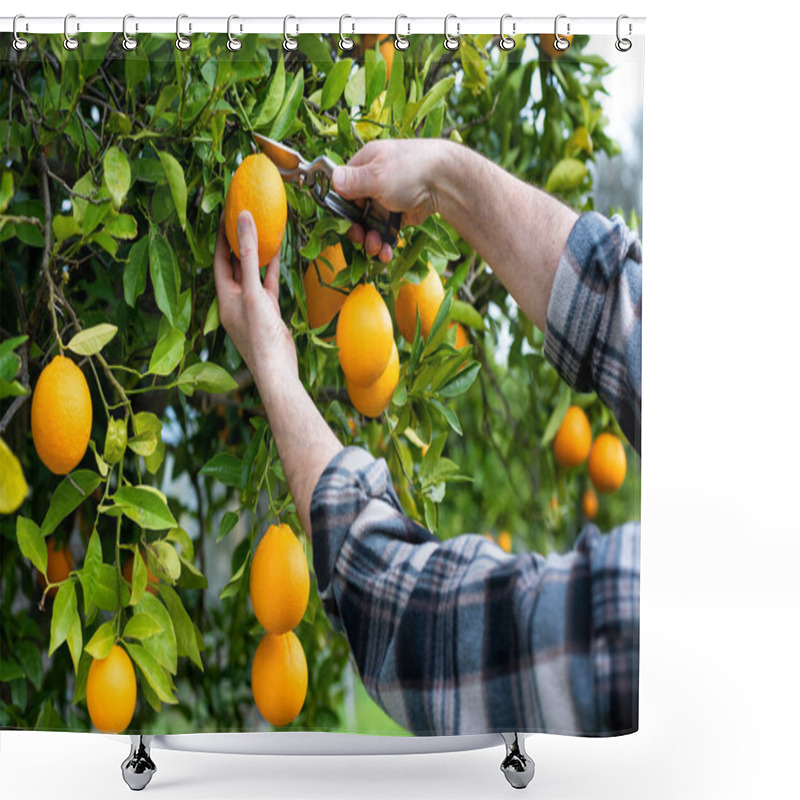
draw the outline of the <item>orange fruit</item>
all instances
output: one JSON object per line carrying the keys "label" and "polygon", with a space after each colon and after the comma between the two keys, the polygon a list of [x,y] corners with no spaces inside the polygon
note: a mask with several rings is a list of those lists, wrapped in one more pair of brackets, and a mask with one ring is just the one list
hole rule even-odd
{"label": "orange fruit", "polygon": [[605,493],[613,492],[619,489],[624,481],[626,470],[626,457],[623,445],[618,437],[609,433],[602,433],[597,438],[592,446],[588,464],[589,476],[596,490]]}
{"label": "orange fruit", "polygon": [[135,709],[137,691],[135,674],[130,658],[120,646],[115,644],[107,658],[93,660],[89,670],[86,688],[86,698],[88,711],[93,725],[102,732],[111,733],[120,733],[126,729],[130,723]]}
{"label": "orange fruit", "polygon": [[[47,538],[47,562],[46,577],[41,573],[37,571],[37,578],[40,586],[43,590],[48,583],[53,584],[65,581],[74,567],[74,559],[69,547],[65,542],[62,547],[57,548],[55,537],[51,536]],[[54,594],[56,590],[52,588],[47,594]]]}
{"label": "orange fruit", "polygon": [[376,381],[366,386],[361,386],[346,378],[346,386],[352,405],[366,417],[376,418],[386,410],[390,403],[399,379],[399,356],[395,341],[393,341],[390,359],[385,369]]}
{"label": "orange fruit", "polygon": [[498,544],[505,552],[510,553],[512,548],[512,541],[510,533],[507,531],[502,531],[498,534],[497,541]]}
{"label": "orange fruit", "polygon": [[[128,583],[132,583],[132,578],[134,559],[133,554],[130,554],[127,558],[123,566],[123,576]],[[148,565],[147,570],[147,587],[146,591],[154,595],[157,595],[157,591],[152,584],[158,584],[159,580],[158,576],[151,572]],[[145,565],[147,561],[145,557]]]}
{"label": "orange fruit", "polygon": [[374,383],[383,373],[389,361],[394,343],[391,316],[382,298],[375,287],[370,284],[360,284],[353,289],[342,305],[337,322],[336,337],[339,361],[345,376],[355,383],[364,386]]}
{"label": "orange fruit", "polygon": [[266,633],[259,645],[254,656],[251,673],[251,684],[254,700],[261,715],[274,726],[278,727],[286,725],[293,721],[301,711],[306,696],[308,684],[308,672],[306,659],[301,643],[295,634],[291,631],[278,635]]}
{"label": "orange fruit", "polygon": [[462,324],[457,322],[451,322],[449,328],[456,327],[455,344],[455,349],[461,349],[467,346],[469,343],[466,331]]}
{"label": "orange fruit", "polygon": [[[562,57],[569,49],[559,51],[554,46],[555,36],[551,34],[539,34],[539,48],[540,56],[547,60],[556,60]],[[571,43],[573,39],[573,34],[560,37],[565,38]]]}
{"label": "orange fruit", "polygon": [[281,634],[291,630],[299,624],[307,607],[310,585],[309,570],[302,546],[290,527],[284,524],[270,526],[262,538],[254,553],[250,575],[250,597],[254,612],[260,624],[270,633]]}
{"label": "orange fruit", "polygon": [[260,268],[267,265],[280,249],[287,221],[287,202],[283,181],[276,167],[264,153],[256,153],[246,157],[236,170],[231,180],[225,200],[224,219],[226,237],[236,257],[240,256],[237,227],[239,213],[246,210],[252,214],[258,236],[258,259]]}
{"label": "orange fruit", "polygon": [[589,455],[591,447],[591,430],[589,422],[584,411],[577,406],[571,406],[567,411],[553,442],[554,455],[558,464],[565,467],[574,467],[583,463]]}
{"label": "orange fruit", "polygon": [[381,41],[379,48],[382,55],[386,63],[386,79],[388,83],[392,68],[393,61],[395,54],[395,49],[393,39],[390,35],[385,35],[380,37]]}
{"label": "orange fruit", "polygon": [[598,511],[599,503],[596,493],[591,489],[587,489],[584,493],[582,499],[582,510],[585,517],[589,519],[594,519]]}
{"label": "orange fruit", "polygon": [[39,457],[51,472],[60,475],[67,474],[80,463],[88,446],[92,424],[92,403],[88,385],[82,370],[69,358],[57,354],[43,370],[34,389],[31,410],[31,425],[34,444]]}
{"label": "orange fruit", "polygon": [[349,290],[345,288],[339,289],[330,288],[328,284],[332,283],[337,274],[347,267],[343,251],[341,245],[337,243],[324,249],[317,258],[307,267],[304,278],[304,285],[309,323],[312,328],[319,328],[328,324],[338,313],[347,296]]}
{"label": "orange fruit", "polygon": [[394,306],[395,317],[399,330],[407,342],[413,342],[415,330],[417,312],[419,312],[422,338],[427,338],[445,294],[444,288],[440,276],[429,262],[427,275],[418,285],[407,281],[403,281],[398,291]]}
{"label": "orange fruit", "polygon": [[378,38],[378,34],[362,34],[361,38],[362,46],[362,51],[370,50],[374,48]]}

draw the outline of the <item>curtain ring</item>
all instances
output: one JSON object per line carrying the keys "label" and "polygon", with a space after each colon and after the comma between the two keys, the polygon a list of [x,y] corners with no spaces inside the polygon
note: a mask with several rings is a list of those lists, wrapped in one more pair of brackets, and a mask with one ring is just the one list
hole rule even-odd
{"label": "curtain ring", "polygon": [[[560,19],[567,19],[566,15],[562,14],[556,15],[554,26],[554,33],[555,37],[554,42],[554,46],[557,51],[564,52],[570,47],[570,40],[561,36],[558,31],[558,24]],[[570,24],[568,20],[567,25],[567,35],[569,35],[570,29]]]}
{"label": "curtain ring", "polygon": [[[622,38],[620,34],[621,28],[621,21],[624,19],[630,19],[625,15],[621,15],[617,18],[616,29],[616,39],[615,46],[618,51],[622,52],[626,52],[630,50],[632,46],[631,40],[627,38]],[[630,35],[632,31],[632,27],[629,21],[628,26],[628,34]]]}
{"label": "curtain ring", "polygon": [[[127,51],[134,51],[138,45],[138,41],[134,38],[129,36],[127,32],[127,23],[129,19],[135,19],[134,15],[128,14],[123,17],[122,30],[122,34],[123,38],[122,43],[122,47]],[[138,32],[138,23],[136,23],[135,28]]]}
{"label": "curtain ring", "polygon": [[[64,19],[64,48],[69,51],[73,51],[77,49],[79,45],[79,41],[70,35],[68,29],[69,20],[77,17],[75,14],[67,14]],[[76,31],[79,30],[79,24],[76,23]]]}
{"label": "curtain ring", "polygon": [[[457,50],[460,43],[458,38],[450,36],[448,30],[448,24],[451,19],[457,19],[456,14],[449,14],[445,17],[444,24],[444,42],[443,42],[445,49],[452,51]],[[460,22],[456,21],[456,36],[460,36]]]}
{"label": "curtain ring", "polygon": [[[499,45],[502,50],[507,51],[512,50],[516,44],[513,38],[506,36],[504,30],[504,24],[506,19],[513,19],[511,14],[504,14],[500,20],[500,38]],[[516,23],[512,21],[512,34],[516,33]]]}
{"label": "curtain ring", "polygon": [[[176,19],[176,41],[175,45],[178,50],[185,51],[191,47],[191,41],[182,35],[180,29],[181,19],[188,18],[188,14],[179,14]],[[189,23],[189,31],[191,34],[191,23]]]}
{"label": "curtain ring", "polygon": [[[232,20],[239,19],[239,17],[235,15],[228,16],[227,27],[227,35],[228,39],[227,44],[227,48],[232,52],[236,52],[242,48],[242,41],[234,37],[231,32],[231,26]],[[240,33],[243,27],[240,24]]]}
{"label": "curtain ring", "polygon": [[[20,51],[26,50],[30,43],[27,39],[20,37],[17,31],[17,23],[19,19],[25,19],[24,15],[19,14],[14,16],[12,29],[13,35],[13,46],[15,50]],[[27,30],[27,23],[26,28]]]}
{"label": "curtain ring", "polygon": [[[398,15],[395,19],[395,35],[394,46],[397,51],[404,51],[408,49],[410,45],[410,43],[406,37],[400,35],[399,30],[399,21],[402,19],[407,19],[407,15]],[[410,34],[410,24],[407,24],[407,34]]]}
{"label": "curtain ring", "polygon": [[[353,49],[354,45],[354,41],[350,38],[344,35],[343,29],[345,20],[350,20],[353,18],[349,15],[345,14],[340,17],[339,24],[339,46],[341,50],[346,51]],[[351,25],[351,29],[353,29],[354,25]]]}
{"label": "curtain ring", "polygon": [[[293,51],[297,49],[298,45],[298,41],[288,35],[288,20],[296,20],[296,17],[289,15],[284,18],[283,32],[284,30],[284,37],[283,48],[287,51]],[[296,25],[296,33],[299,32],[299,26]]]}

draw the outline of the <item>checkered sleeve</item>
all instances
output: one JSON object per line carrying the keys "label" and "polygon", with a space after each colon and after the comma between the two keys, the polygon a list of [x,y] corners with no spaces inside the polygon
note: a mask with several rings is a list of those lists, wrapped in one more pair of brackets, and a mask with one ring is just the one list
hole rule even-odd
{"label": "checkered sleeve", "polygon": [[564,380],[577,391],[595,391],[603,402],[613,411],[623,431],[636,450],[640,453],[642,306],[642,251],[638,237],[626,227],[620,216],[614,216],[610,221],[594,211],[580,215],[573,228],[558,266],[548,307],[544,353]]}
{"label": "checkered sleeve", "polygon": [[340,452],[328,465],[314,490],[311,509],[315,572],[323,605],[334,626],[345,633],[368,693],[402,726],[417,734],[447,735],[510,731],[597,735],[625,733],[636,729],[638,626],[638,525],[625,526],[603,536],[594,526],[583,531],[574,549],[564,555],[508,554],[481,535],[465,534],[442,542],[403,514],[385,462],[371,457],[365,450],[351,447]]}

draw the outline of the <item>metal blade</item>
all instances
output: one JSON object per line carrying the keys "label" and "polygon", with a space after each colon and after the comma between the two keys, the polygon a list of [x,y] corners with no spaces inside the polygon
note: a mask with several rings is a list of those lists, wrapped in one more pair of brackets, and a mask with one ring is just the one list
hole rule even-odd
{"label": "metal blade", "polygon": [[296,151],[262,135],[255,133],[253,135],[256,142],[261,151],[270,158],[284,177],[288,177],[293,176],[304,161],[304,159]]}

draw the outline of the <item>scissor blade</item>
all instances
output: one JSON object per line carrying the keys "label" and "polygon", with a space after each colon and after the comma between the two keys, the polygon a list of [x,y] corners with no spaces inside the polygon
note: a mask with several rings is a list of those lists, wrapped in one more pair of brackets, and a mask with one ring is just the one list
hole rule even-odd
{"label": "scissor blade", "polygon": [[281,174],[286,178],[295,173],[301,163],[302,159],[297,152],[269,138],[259,134],[255,133],[253,135],[257,145],[264,154],[273,161]]}

